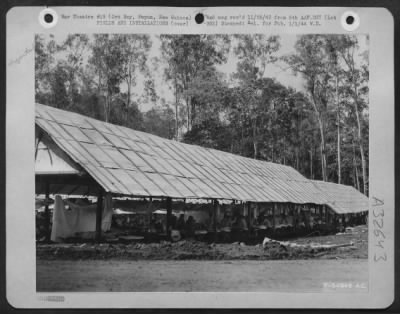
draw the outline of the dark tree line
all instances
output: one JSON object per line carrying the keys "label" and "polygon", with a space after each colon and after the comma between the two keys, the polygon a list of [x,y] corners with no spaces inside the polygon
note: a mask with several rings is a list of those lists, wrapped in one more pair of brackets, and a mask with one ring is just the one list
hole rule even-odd
{"label": "dark tree line", "polygon": [[[120,35],[98,34],[91,37],[80,34],[68,35],[61,44],[52,37],[36,36],[35,85],[37,102],[80,113],[109,122],[152,133],[164,137],[214,148],[253,158],[265,160],[292,166],[309,178],[342,183],[352,185],[362,192],[368,195],[368,50],[362,51],[357,37],[348,35],[300,35],[291,54],[281,55],[279,36],[257,35],[161,35],[158,40],[160,45],[157,57],[151,57],[152,37],[140,34]],[[297,91],[268,76],[268,65],[276,62],[283,64],[295,75],[301,76],[304,82],[304,91]],[[168,102],[160,96],[157,83],[157,78],[170,88],[173,100]],[[230,78],[219,71],[219,67],[227,62],[230,57],[237,65]],[[142,112],[139,107],[143,102],[152,104],[150,111]],[[141,94],[137,93],[138,82],[141,83]]]}

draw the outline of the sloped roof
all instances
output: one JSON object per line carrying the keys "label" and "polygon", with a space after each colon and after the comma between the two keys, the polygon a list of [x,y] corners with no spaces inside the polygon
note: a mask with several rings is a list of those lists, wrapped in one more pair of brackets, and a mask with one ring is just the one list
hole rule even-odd
{"label": "sloped roof", "polygon": [[322,192],[324,196],[328,201],[327,205],[333,209],[337,214],[357,213],[361,212],[368,211],[369,207],[369,201],[368,197],[361,193],[353,187],[345,185],[328,182],[314,180],[313,182]]}
{"label": "sloped roof", "polygon": [[291,167],[243,157],[225,152],[165,139],[157,136],[104,122],[75,113],[65,111],[36,103],[36,125],[40,128],[75,162],[103,187],[105,191],[120,195],[184,198],[225,199],[259,202],[280,202],[325,204],[326,200],[312,182]]}

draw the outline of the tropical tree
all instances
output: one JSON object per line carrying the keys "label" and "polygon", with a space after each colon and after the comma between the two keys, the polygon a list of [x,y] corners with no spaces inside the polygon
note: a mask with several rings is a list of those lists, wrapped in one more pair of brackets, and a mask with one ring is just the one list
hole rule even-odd
{"label": "tropical tree", "polygon": [[[204,75],[205,72],[216,72],[216,65],[226,62],[227,53],[229,50],[229,41],[227,36],[215,35],[163,35],[160,37],[162,42],[161,47],[162,56],[164,60],[168,65],[165,69],[165,77],[167,81],[171,82],[175,97],[175,110],[176,132],[178,132],[178,123],[180,107],[184,104],[186,115],[186,130],[190,131],[196,116],[196,109],[197,103],[193,100],[192,85],[198,77]],[[176,134],[177,139],[179,134]]]}
{"label": "tropical tree", "polygon": [[318,123],[320,134],[320,149],[322,177],[324,181],[328,181],[327,166],[327,155],[326,136],[328,120],[329,104],[331,104],[331,94],[329,88],[329,84],[332,78],[332,74],[329,65],[329,58],[326,52],[326,35],[302,35],[297,41],[295,45],[295,53],[285,57],[284,60],[288,63],[295,73],[300,73],[304,79],[305,83],[305,88],[313,108]]}
{"label": "tropical tree", "polygon": [[358,44],[357,37],[353,36],[342,36],[337,50],[344,64],[345,88],[346,96],[350,98],[354,108],[353,113],[355,117],[356,127],[356,144],[359,149],[362,167],[363,193],[368,195],[367,165],[365,148],[367,145],[364,139],[366,137],[363,131],[364,125],[368,125],[363,116],[368,106],[368,94],[369,90],[368,85],[369,78],[368,65],[368,55],[363,53],[361,60],[356,60],[361,58],[357,52],[359,48]]}
{"label": "tropical tree", "polygon": [[120,85],[124,78],[124,55],[122,50],[119,45],[120,43],[120,38],[109,34],[95,34],[93,42],[91,44],[91,50],[92,52],[88,62],[90,67],[90,72],[93,78],[92,82],[97,85],[97,92],[100,98],[104,98],[103,107],[103,113],[104,121],[109,122],[113,101],[119,96],[120,90]]}
{"label": "tropical tree", "polygon": [[170,139],[172,139],[175,135],[175,130],[174,111],[170,106],[166,105],[162,107],[158,106],[152,108],[144,114],[144,129],[146,132]]}
{"label": "tropical tree", "polygon": [[277,52],[280,46],[278,36],[269,36],[262,34],[247,35],[236,35],[235,38],[237,43],[233,50],[238,59],[237,70],[234,77],[239,83],[243,109],[249,117],[252,128],[252,139],[254,152],[253,157],[258,159],[259,149],[259,127],[263,122],[263,118],[259,116],[260,106],[263,107],[261,100],[263,85],[262,79],[263,79],[267,65],[276,61],[275,53]]}
{"label": "tropical tree", "polygon": [[150,75],[147,63],[148,54],[151,47],[151,42],[148,35],[140,34],[124,34],[122,35],[115,35],[114,39],[121,53],[121,78],[126,87],[126,93],[124,93],[125,97],[123,101],[126,109],[124,114],[128,115],[128,112],[131,105],[132,89],[137,83],[137,78],[140,73],[149,79]]}
{"label": "tropical tree", "polygon": [[88,35],[84,34],[70,34],[58,47],[58,53],[65,54],[65,59],[59,61],[57,66],[62,67],[66,75],[65,81],[66,87],[66,91],[68,95],[68,107],[72,108],[77,106],[79,102],[78,99],[81,93],[81,81],[83,73],[83,65],[85,61],[85,56],[87,56],[88,45],[89,39]]}
{"label": "tropical tree", "polygon": [[57,45],[52,35],[46,40],[45,36],[41,34],[37,34],[35,37],[35,98],[36,102],[44,103],[49,104],[47,99],[51,93],[52,74],[54,70],[55,63],[55,59],[54,55],[57,50]]}

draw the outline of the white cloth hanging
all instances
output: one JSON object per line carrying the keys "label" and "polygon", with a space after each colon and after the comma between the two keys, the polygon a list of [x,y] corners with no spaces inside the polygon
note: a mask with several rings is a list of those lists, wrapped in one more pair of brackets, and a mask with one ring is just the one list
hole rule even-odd
{"label": "white cloth hanging", "polygon": [[[53,222],[51,236],[51,240],[54,242],[62,242],[67,238],[76,236],[77,233],[94,233],[96,230],[96,216],[97,204],[83,206],[77,205],[70,205],[68,211],[65,207],[65,203],[59,195],[56,195],[55,200],[53,214]],[[112,199],[111,195],[107,194],[104,201],[102,220],[102,231],[106,231],[110,230],[113,212],[112,209]]]}
{"label": "white cloth hanging", "polygon": [[60,195],[56,195],[55,200],[53,212],[52,224],[51,237],[51,241],[56,242],[62,242],[64,238],[68,237],[74,234],[74,232],[70,225],[73,218],[72,219],[73,214],[65,210],[65,205]]}

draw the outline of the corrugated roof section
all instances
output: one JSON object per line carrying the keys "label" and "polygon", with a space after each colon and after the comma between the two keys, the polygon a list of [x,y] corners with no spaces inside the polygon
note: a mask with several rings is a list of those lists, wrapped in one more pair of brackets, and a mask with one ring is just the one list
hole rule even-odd
{"label": "corrugated roof section", "polygon": [[281,202],[325,204],[326,200],[312,182],[290,167],[240,156],[216,150],[169,140],[153,135],[96,120],[85,116],[47,106],[36,104],[36,122],[70,158],[84,169],[107,191],[117,194],[136,196],[149,196],[160,197],[167,196],[179,198],[213,198],[260,202]]}
{"label": "corrugated roof section", "polygon": [[329,206],[338,214],[358,213],[361,212],[368,211],[369,207],[369,201],[368,197],[361,193],[357,190],[351,186],[321,181],[312,181],[315,186],[322,192],[328,201],[327,205]]}

